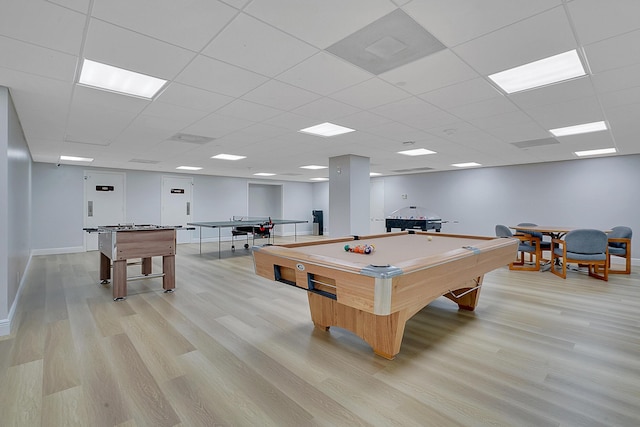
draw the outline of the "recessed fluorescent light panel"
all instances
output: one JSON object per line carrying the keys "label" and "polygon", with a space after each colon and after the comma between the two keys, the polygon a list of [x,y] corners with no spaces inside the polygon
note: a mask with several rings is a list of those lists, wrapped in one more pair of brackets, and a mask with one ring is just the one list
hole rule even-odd
{"label": "recessed fluorescent light panel", "polygon": [[252,174],[255,176],[274,176],[277,174],[273,173],[267,173],[261,172],[263,173],[258,173]]}
{"label": "recessed fluorescent light panel", "polygon": [[232,160],[238,160],[246,158],[246,156],[235,155],[227,154],[220,154],[210,157],[213,159]]}
{"label": "recessed fluorescent light panel", "polygon": [[330,178],[322,177],[318,177],[316,178],[312,178],[309,180],[314,181],[328,181],[329,179]]}
{"label": "recessed fluorescent light panel", "polygon": [[595,122],[554,129],[551,129],[550,132],[556,137],[572,135],[594,132],[606,130],[607,128],[606,124],[603,120],[598,122]]}
{"label": "recessed fluorescent light panel", "polygon": [[84,59],[82,69],[78,83],[82,85],[127,95],[140,97],[147,99],[152,99],[167,82],[164,80],[138,73],[119,68],[86,59]]}
{"label": "recessed fluorescent light panel", "polygon": [[452,166],[462,168],[472,167],[481,166],[481,164],[474,162],[465,162],[467,163],[462,163],[452,164]]}
{"label": "recessed fluorescent light panel", "polygon": [[300,168],[312,170],[317,170],[329,168],[326,166],[312,165],[308,165],[306,166],[301,166]]}
{"label": "recessed fluorescent light panel", "polygon": [[401,151],[399,151],[398,154],[401,154],[409,156],[419,156],[424,155],[435,154],[436,152],[422,148],[418,148],[420,149],[416,149]]}
{"label": "recessed fluorescent light panel", "polygon": [[380,176],[383,174],[375,172],[370,172],[369,176],[372,177]]}
{"label": "recessed fluorescent light panel", "polygon": [[567,52],[546,58],[487,76],[493,81],[503,90],[509,94],[517,92],[540,87],[586,75],[586,73],[576,50],[572,50]]}
{"label": "recessed fluorescent light panel", "polygon": [[202,168],[203,167],[185,166],[180,166],[175,169],[182,170],[188,170],[192,171],[201,170]]}
{"label": "recessed fluorescent light panel", "polygon": [[306,133],[318,136],[330,137],[355,131],[356,130],[337,125],[327,122],[321,124],[300,130],[299,132]]}
{"label": "recessed fluorescent light panel", "polygon": [[614,148],[608,148],[604,149],[598,149],[582,151],[576,151],[575,154],[576,155],[580,157],[587,156],[610,154],[616,153],[618,151]]}
{"label": "recessed fluorescent light panel", "polygon": [[95,159],[91,158],[79,157],[73,156],[69,156],[61,155],[59,159],[61,161],[67,161],[86,162],[91,162]]}

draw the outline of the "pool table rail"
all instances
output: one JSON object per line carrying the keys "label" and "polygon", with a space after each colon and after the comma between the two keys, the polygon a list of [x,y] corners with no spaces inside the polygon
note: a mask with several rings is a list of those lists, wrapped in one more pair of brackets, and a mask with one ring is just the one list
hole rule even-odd
{"label": "pool table rail", "polygon": [[[371,266],[363,262],[366,256],[341,258],[315,254],[310,249],[297,250],[305,246],[326,244],[326,240],[304,244],[261,247],[255,247],[253,252],[256,275],[298,287],[307,291],[312,319],[315,326],[326,330],[331,326],[338,326],[352,331],[371,345],[375,353],[389,359],[393,358],[399,351],[406,321],[435,299],[444,296],[456,303],[460,309],[474,310],[478,302],[484,274],[512,262],[517,253],[517,241],[513,239],[499,239],[486,237],[437,234],[438,238],[459,239],[462,245],[452,249],[457,241],[448,241],[448,250],[396,263],[390,266]],[[354,242],[353,238],[331,239],[330,244],[349,242]],[[473,246],[467,245],[472,240]]]}

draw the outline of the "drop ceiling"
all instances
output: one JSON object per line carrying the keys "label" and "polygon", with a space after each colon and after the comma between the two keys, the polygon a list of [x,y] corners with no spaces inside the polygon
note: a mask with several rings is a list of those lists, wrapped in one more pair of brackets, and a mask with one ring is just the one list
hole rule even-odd
{"label": "drop ceiling", "polygon": [[[485,167],[577,159],[573,151],[615,147],[619,155],[640,154],[640,19],[640,1],[622,0],[458,0],[406,1],[398,0],[254,0],[135,0],[37,0],[3,2],[0,18],[0,84],[9,88],[34,161],[57,163],[61,155],[95,158],[90,166],[172,172],[179,166],[203,167],[196,174],[248,177],[260,172],[276,173],[272,179],[308,182],[311,178],[327,176],[327,171],[300,169],[304,165],[327,165],[330,157],[351,154],[370,158],[371,171],[385,175],[450,170],[453,163],[476,162]],[[488,75],[577,48],[587,70],[587,76],[537,89],[507,95],[492,83]],[[163,92],[151,101],[88,88],[76,84],[83,58],[168,80]],[[608,131],[554,138],[549,129],[603,120],[609,125]],[[357,130],[328,139],[297,132],[326,121]],[[436,151],[433,155],[410,157],[396,154],[409,146]],[[247,156],[238,162],[210,159],[220,153]],[[430,44],[420,40],[415,47],[409,27]]]}

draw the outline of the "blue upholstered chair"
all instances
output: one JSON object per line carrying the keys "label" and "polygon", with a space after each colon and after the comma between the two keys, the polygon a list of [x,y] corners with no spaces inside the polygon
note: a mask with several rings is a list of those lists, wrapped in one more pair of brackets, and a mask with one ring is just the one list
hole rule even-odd
{"label": "blue upholstered chair", "polygon": [[[524,230],[516,229],[516,234],[529,234],[532,236],[540,239],[541,256],[544,251],[551,251],[552,244],[550,240],[544,240],[544,235],[540,232],[528,230]],[[537,226],[538,224],[525,222],[517,224],[519,226]],[[548,261],[544,259],[540,260]]]}
{"label": "blue upholstered chair", "polygon": [[[631,244],[632,232],[631,228],[624,226],[617,226],[612,228],[611,232],[607,234],[608,240],[608,249],[609,253],[608,264],[610,274],[631,274]],[[625,258],[625,270],[611,269],[611,255]]]}
{"label": "blue upholstered chair", "polygon": [[[518,251],[520,256],[509,265],[509,270],[540,271],[540,265],[541,254],[540,245],[540,239],[529,234],[512,233],[508,227],[503,225],[495,225],[495,232],[497,237],[506,238],[515,238],[520,240]],[[535,263],[532,262],[530,265],[525,264],[525,254],[529,254],[535,258]]]}
{"label": "blue upholstered chair", "polygon": [[[608,281],[608,243],[607,235],[603,231],[592,229],[579,229],[568,232],[563,239],[553,239],[552,242],[555,246],[552,252],[552,266],[551,271],[560,277],[566,278],[567,263],[572,263],[588,266],[588,275],[603,280]],[[562,258],[562,264],[560,269],[557,269],[557,265],[560,258]]]}

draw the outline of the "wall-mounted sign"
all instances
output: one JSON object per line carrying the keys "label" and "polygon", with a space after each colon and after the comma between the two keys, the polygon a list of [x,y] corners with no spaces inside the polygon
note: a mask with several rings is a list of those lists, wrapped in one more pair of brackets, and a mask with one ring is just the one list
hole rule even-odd
{"label": "wall-mounted sign", "polygon": [[184,189],[174,188],[175,189],[171,189],[171,194],[184,194],[185,192],[185,190]]}
{"label": "wall-mounted sign", "polygon": [[101,185],[97,185],[96,187],[96,191],[114,191],[114,186]]}

